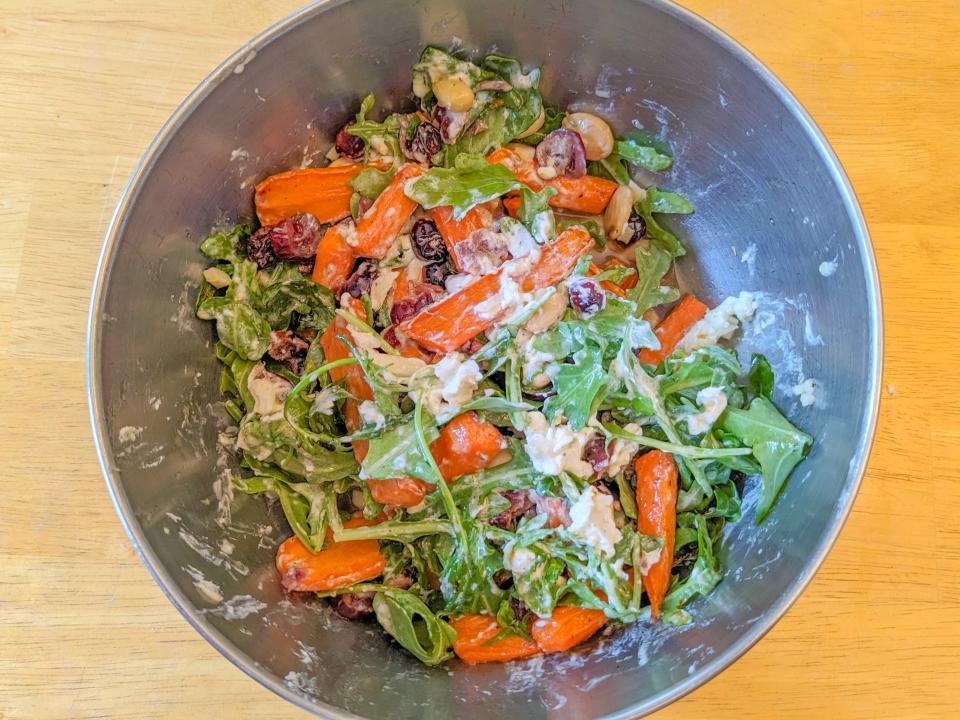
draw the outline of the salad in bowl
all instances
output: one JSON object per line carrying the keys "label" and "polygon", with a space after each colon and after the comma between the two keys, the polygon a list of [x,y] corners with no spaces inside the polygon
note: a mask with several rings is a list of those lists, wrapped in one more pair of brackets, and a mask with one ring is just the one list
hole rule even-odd
{"label": "salad in bowl", "polygon": [[224,407],[237,424],[228,440],[241,458],[235,488],[279,502],[291,531],[276,553],[277,580],[289,591],[324,596],[347,619],[371,618],[423,663],[505,661],[571,649],[610,626],[637,623],[689,623],[692,601],[711,592],[724,575],[717,553],[725,523],[740,519],[744,482],[759,483],[756,521],[761,522],[813,440],[784,417],[771,400],[774,372],[762,354],[741,360],[732,346],[741,323],[753,317],[757,299],[746,291],[712,307],[677,288],[672,267],[686,253],[683,243],[662,223],[665,215],[694,212],[683,195],[634,178],[649,178],[673,164],[668,145],[655,133],[633,128],[617,134],[601,117],[547,105],[539,90],[539,71],[491,54],[475,62],[428,46],[412,69],[412,108],[378,119],[373,96],[364,97],[355,116],[338,132],[324,167],[295,168],[264,178],[254,192],[257,224],[219,229],[199,248],[210,261],[197,302],[198,317],[214,321]]}

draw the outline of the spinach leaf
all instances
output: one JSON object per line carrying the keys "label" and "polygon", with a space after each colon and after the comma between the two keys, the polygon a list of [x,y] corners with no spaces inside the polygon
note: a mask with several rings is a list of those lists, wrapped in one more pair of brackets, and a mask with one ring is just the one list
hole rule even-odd
{"label": "spinach leaf", "polygon": [[757,353],[753,353],[751,359],[751,364],[747,379],[747,387],[752,394],[757,397],[764,397],[772,401],[772,394],[775,380],[773,371],[768,361],[764,355]]}
{"label": "spinach leaf", "polygon": [[332,292],[325,287],[306,278],[294,264],[283,263],[275,266],[265,274],[258,291],[249,298],[251,303],[273,329],[286,329],[290,324],[294,311],[300,315],[299,323],[300,327],[324,330],[333,317],[335,302]]}
{"label": "spinach leaf", "polygon": [[[437,482],[435,473],[429,460],[424,456],[419,447],[413,423],[408,421],[393,428],[370,440],[368,452],[362,464],[364,472],[372,479],[391,479],[401,477],[415,477],[431,483]],[[440,435],[434,423],[425,428],[425,436],[428,443],[436,439]]]}
{"label": "spinach leaf", "polygon": [[672,158],[669,153],[660,142],[655,139],[652,134],[634,131],[628,131],[622,138],[618,140],[615,147],[620,156],[632,164],[654,172],[668,169],[672,164]]}
{"label": "spinach leaf", "polygon": [[428,209],[446,205],[452,206],[454,219],[460,220],[473,207],[518,188],[521,184],[505,166],[488,162],[480,156],[460,154],[456,159],[454,168],[432,168],[405,186],[406,195]]}
{"label": "spinach leaf", "polygon": [[629,185],[631,178],[623,158],[615,148],[614,151],[604,159],[597,161],[589,161],[587,170],[589,175],[606,178],[612,180],[620,185]]}
{"label": "spinach leaf", "polygon": [[607,374],[602,367],[603,351],[600,345],[592,341],[587,343],[572,355],[573,364],[562,364],[553,380],[556,394],[548,398],[544,404],[544,413],[551,422],[559,413],[563,415],[572,429],[576,431],[585,427],[590,417],[594,398],[607,381]]}
{"label": "spinach leaf", "polygon": [[686,198],[670,191],[666,191],[654,186],[646,190],[647,195],[646,199],[651,212],[669,214],[689,214],[693,212],[693,206]]}
{"label": "spinach leaf", "polygon": [[218,231],[207,237],[200,245],[201,252],[210,259],[228,262],[232,264],[240,263],[240,243],[251,234],[251,225],[239,224],[232,228]]}
{"label": "spinach leaf", "polygon": [[451,645],[456,639],[456,632],[445,622],[437,617],[420,598],[410,592],[396,588],[384,587],[373,597],[373,606],[376,617],[383,628],[402,646],[427,665],[436,665],[452,657]]}
{"label": "spinach leaf", "polygon": [[538,144],[551,132],[560,128],[567,113],[563,110],[556,107],[543,105],[544,119],[544,123],[537,131],[523,138],[517,139],[518,142],[534,146]]}
{"label": "spinach leaf", "polygon": [[241,357],[252,360],[261,358],[269,346],[271,328],[265,319],[249,304],[238,302],[223,296],[215,296],[204,301],[197,310],[197,317],[206,320],[216,319],[216,328],[219,339],[226,346],[237,352]]}
{"label": "spinach leaf", "polygon": [[758,525],[769,512],[792,470],[806,454],[812,442],[812,438],[789,423],[771,402],[764,397],[756,397],[746,410],[728,408],[722,419],[722,428],[735,436],[744,444],[752,448],[754,457],[759,461],[762,472],[762,488],[756,511],[756,518]]}

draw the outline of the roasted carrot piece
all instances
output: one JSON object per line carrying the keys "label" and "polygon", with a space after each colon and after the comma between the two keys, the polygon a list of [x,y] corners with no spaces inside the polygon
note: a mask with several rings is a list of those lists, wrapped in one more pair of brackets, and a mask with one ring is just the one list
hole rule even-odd
{"label": "roasted carrot piece", "polygon": [[295,169],[270,176],[259,183],[255,189],[255,209],[262,225],[272,225],[299,213],[309,212],[322,224],[335,222],[350,215],[350,201],[353,191],[347,182],[369,165],[358,164],[332,167]]}
{"label": "roasted carrot piece", "polygon": [[513,218],[517,218],[521,201],[519,196],[508,196],[503,199],[503,206],[509,216]]}
{"label": "roasted carrot piece", "polygon": [[534,620],[531,629],[531,635],[542,650],[547,653],[567,651],[590,637],[602,628],[607,622],[607,616],[600,610],[567,606],[561,606],[555,608],[550,618]]}
{"label": "roasted carrot piece", "polygon": [[318,247],[312,277],[313,281],[326,287],[336,294],[345,281],[349,278],[354,266],[356,259],[353,248],[347,243],[339,224],[329,228],[325,233]]}
{"label": "roasted carrot piece", "polygon": [[[638,280],[638,276],[636,273],[627,277],[618,285],[625,290],[629,290],[637,286]],[[627,264],[619,258],[613,257],[608,260],[602,268],[606,270],[615,267],[627,267]]]}
{"label": "roasted carrot piece", "polygon": [[475,412],[468,412],[456,416],[441,429],[439,436],[431,445],[430,449],[445,480],[449,481],[457,477],[484,469],[499,452],[506,447],[506,442],[497,428],[488,422],[481,420]]}
{"label": "roasted carrot piece", "polygon": [[678,494],[678,472],[676,464],[671,455],[659,450],[650,450],[635,461],[636,481],[636,500],[638,511],[638,531],[645,534],[656,535],[663,538],[664,544],[658,559],[641,578],[650,601],[652,615],[655,620],[659,615],[660,607],[669,585],[674,554],[676,523],[676,506]]}
{"label": "roasted carrot piece", "polygon": [[475,231],[492,225],[493,218],[491,213],[485,206],[476,206],[469,210],[461,220],[454,220],[451,206],[444,206],[433,208],[430,213],[444,241],[455,267],[459,271],[462,266],[457,249],[458,244],[464,241]]}
{"label": "roasted carrot piece", "polygon": [[395,478],[379,480],[371,479],[367,480],[373,499],[380,504],[409,508],[420,504],[424,497],[435,489],[435,485],[426,482],[418,478]]}
{"label": "roasted carrot piece", "polygon": [[509,635],[493,642],[502,629],[494,617],[486,615],[469,614],[448,622],[457,633],[457,639],[453,645],[454,652],[462,661],[472,664],[487,662],[503,662],[528,657],[540,653],[540,648],[536,643],[516,635]]}
{"label": "roasted carrot piece", "polygon": [[553,187],[558,192],[548,202],[553,207],[588,214],[597,214],[603,212],[617,188],[617,183],[606,179],[588,175],[577,178],[560,177],[547,181],[543,180],[537,172],[534,163],[522,157],[509,146],[497,150],[486,157],[488,161],[505,165],[514,173],[518,180],[537,192],[545,186]]}
{"label": "roasted carrot piece", "polygon": [[364,257],[381,258],[386,254],[397,235],[417,207],[417,203],[406,196],[404,188],[407,181],[422,174],[424,170],[420,165],[413,163],[406,163],[398,169],[391,181],[372,205],[356,224],[356,236],[351,244],[356,255]]}
{"label": "roasted carrot piece", "polygon": [[688,294],[683,296],[677,304],[671,311],[659,324],[654,331],[661,344],[660,350],[642,349],[638,355],[641,362],[649,364],[657,364],[670,355],[691,327],[706,315],[708,308],[694,296]]}
{"label": "roasted carrot piece", "polygon": [[[424,309],[399,325],[400,330],[413,340],[430,349],[446,352],[454,350],[489,327],[498,319],[496,314],[489,316],[476,310],[476,306],[497,294],[504,269],[496,273],[484,276],[463,289]],[[518,279],[522,290],[527,292],[548,287],[556,283],[568,274],[580,259],[593,245],[593,240],[587,232],[578,227],[571,227],[560,234],[555,242],[544,247],[537,262],[525,276]]]}
{"label": "roasted carrot piece", "polygon": [[[328,530],[324,546],[320,552],[312,553],[295,535],[281,544],[276,555],[276,566],[281,577],[281,583],[288,590],[317,592],[330,590],[377,577],[382,573],[386,565],[386,561],[379,548],[377,540],[359,540],[336,542],[332,541],[332,533]],[[357,518],[344,523],[344,527],[355,527],[377,523]]]}

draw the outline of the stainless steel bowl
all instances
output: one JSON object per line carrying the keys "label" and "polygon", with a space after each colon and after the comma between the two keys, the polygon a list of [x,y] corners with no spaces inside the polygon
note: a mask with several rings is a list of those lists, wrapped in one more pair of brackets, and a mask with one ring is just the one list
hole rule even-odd
{"label": "stainless steel bowl", "polygon": [[[89,328],[89,399],[96,444],[113,501],[131,539],[162,589],[193,626],[238,667],[289,701],[327,717],[451,718],[456,717],[633,717],[663,706],[719,673],[766,633],[806,586],[843,525],[859,484],[874,430],[880,373],[881,327],[878,281],[866,229],[849,183],[822,135],[788,91],[744,49],[697,17],[666,2],[625,0],[542,2],[431,0],[400,4],[383,0],[324,1],[304,8],[243,47],[203,82],[160,131],[129,183],[107,235],[92,301]],[[273,569],[273,548],[284,535],[281,514],[254,497],[226,498],[230,462],[217,450],[218,430],[227,424],[219,407],[210,328],[193,318],[192,303],[202,263],[196,244],[212,226],[251,215],[251,180],[320,156],[364,92],[373,91],[381,102],[401,104],[408,93],[410,64],[427,43],[505,52],[544,66],[544,93],[553,102],[594,108],[623,129],[636,117],[647,128],[664,128],[676,152],[676,167],[660,181],[692,197],[698,212],[679,227],[693,251],[680,267],[681,281],[712,302],[744,288],[766,292],[762,311],[743,341],[744,350],[766,349],[781,375],[777,400],[799,426],[816,436],[813,453],[799,468],[766,524],[756,529],[749,509],[725,539],[726,577],[712,596],[692,608],[698,622],[682,629],[637,626],[599,639],[574,654],[498,666],[427,669],[392,645],[381,632],[334,617],[324,605],[283,595]],[[789,390],[804,375],[819,380],[818,403],[804,409]],[[820,273],[820,263],[837,263],[834,275]]]}

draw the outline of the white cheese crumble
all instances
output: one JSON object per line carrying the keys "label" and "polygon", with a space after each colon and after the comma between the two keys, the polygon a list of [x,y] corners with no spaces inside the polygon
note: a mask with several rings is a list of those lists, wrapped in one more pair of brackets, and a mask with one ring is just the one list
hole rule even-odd
{"label": "white cheese crumble", "polygon": [[534,238],[538,243],[543,244],[548,243],[556,234],[556,229],[554,216],[552,212],[544,211],[537,214],[532,221],[533,228],[532,233]]}
{"label": "white cheese crumble", "polygon": [[519,282],[530,273],[534,263],[539,259],[539,251],[535,250],[525,257],[509,261],[503,264],[499,282],[498,292],[474,307],[474,311],[478,318],[482,320],[497,319],[499,324],[506,323],[529,303],[537,299],[544,292],[548,292],[549,287],[540,291],[522,292]]}
{"label": "white cheese crumble", "polygon": [[377,428],[383,428],[386,422],[386,418],[375,402],[369,400],[365,400],[360,403],[359,410],[360,415],[365,424],[374,426]]}
{"label": "white cheese crumble", "polygon": [[594,433],[593,429],[585,428],[575,432],[566,424],[555,423],[552,426],[541,412],[531,412],[526,415],[524,447],[536,470],[546,475],[557,475],[564,471],[579,477],[589,477],[593,472],[592,466],[582,459],[583,449]]}
{"label": "white cheese crumble", "polygon": [[460,291],[479,279],[480,276],[467,273],[460,273],[448,276],[445,281],[445,287],[448,294],[453,294]]}
{"label": "white cheese crumble", "polygon": [[818,269],[820,274],[824,277],[829,277],[833,275],[838,268],[838,264],[836,260],[831,261],[825,261],[820,264]]}
{"label": "white cheese crumble", "polygon": [[[605,473],[610,477],[614,477],[624,470],[632,458],[636,455],[640,448],[639,444],[632,441],[617,438],[610,443],[608,455],[608,465]],[[641,434],[641,427],[635,423],[629,423],[623,427],[624,431],[634,434]]]}
{"label": "white cheese crumble", "polygon": [[482,378],[482,374],[476,361],[467,358],[459,353],[450,353],[433,366],[437,379],[443,384],[439,391],[444,401],[455,406],[460,406],[471,400],[479,382]]}
{"label": "white cheese crumble", "polygon": [[537,350],[534,346],[534,341],[537,336],[521,328],[516,335],[516,346],[524,352],[522,357],[523,371],[523,383],[530,384],[536,376],[544,372],[548,365],[555,362],[556,358],[552,354]]}
{"label": "white cheese crumble", "polygon": [[503,554],[503,563],[505,568],[516,576],[523,576],[529,574],[537,559],[535,554],[527,548],[519,548],[507,547]]}
{"label": "white cheese crumble", "polygon": [[603,556],[613,556],[615,544],[620,541],[622,534],[616,525],[613,510],[613,496],[601,492],[591,485],[586,488],[570,509],[571,524],[568,529],[569,533],[592,547]]}
{"label": "white cheese crumble", "polygon": [[701,412],[685,416],[689,432],[694,435],[702,434],[709,430],[726,408],[727,404],[727,398],[721,387],[711,386],[700,390],[697,395],[697,403],[703,408]]}
{"label": "white cheese crumble", "polygon": [[315,395],[311,408],[311,414],[320,415],[332,415],[335,406],[336,394],[332,387],[326,387]]}
{"label": "white cheese crumble", "polygon": [[523,224],[518,221],[508,217],[504,217],[501,221],[500,226],[500,234],[506,242],[507,248],[510,254],[514,258],[525,257],[537,248],[537,242],[534,237],[526,228]]}
{"label": "white cheese crumble", "polygon": [[380,352],[370,352],[370,359],[374,364],[385,369],[394,379],[401,378],[408,378],[426,366],[425,362],[419,358],[396,355],[390,355]]}
{"label": "white cheese crumble", "polygon": [[812,378],[802,379],[797,385],[793,386],[791,390],[793,394],[799,398],[802,407],[807,407],[814,404],[816,400],[816,390],[818,386],[818,382]]}
{"label": "white cheese crumble", "polygon": [[357,232],[355,223],[352,219],[348,218],[337,225],[338,232],[346,243],[351,246],[355,246],[358,242]]}
{"label": "white cheese crumble", "polygon": [[730,338],[743,322],[750,320],[754,316],[757,306],[755,293],[743,291],[736,297],[728,297],[719,305],[710,311],[687,332],[678,345],[678,349],[689,352],[711,345],[715,345],[722,339]]}
{"label": "white cheese crumble", "polygon": [[254,412],[262,416],[274,415],[282,410],[284,401],[287,395],[292,388],[292,384],[284,378],[267,370],[262,362],[254,366],[247,377],[247,387],[254,399]]}

